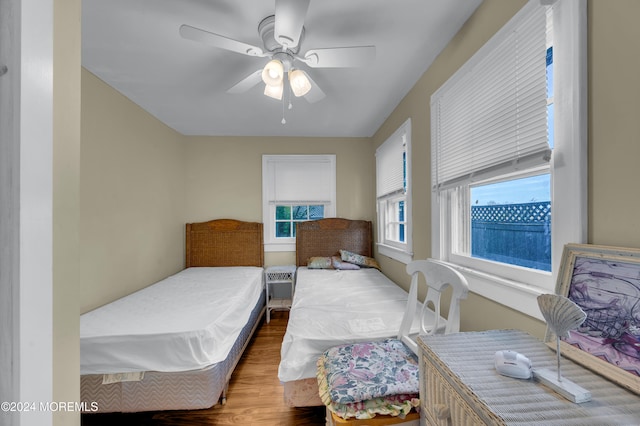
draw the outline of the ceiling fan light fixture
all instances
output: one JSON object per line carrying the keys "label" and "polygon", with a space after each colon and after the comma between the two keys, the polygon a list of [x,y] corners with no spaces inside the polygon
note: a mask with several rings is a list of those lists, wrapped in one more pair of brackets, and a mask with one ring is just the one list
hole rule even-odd
{"label": "ceiling fan light fixture", "polygon": [[289,82],[292,90],[295,96],[298,97],[303,96],[309,92],[311,88],[311,84],[308,77],[304,71],[299,69],[295,69],[289,73]]}
{"label": "ceiling fan light fixture", "polygon": [[284,67],[281,61],[274,59],[266,64],[262,72],[262,79],[266,85],[273,86],[282,85],[282,83],[284,72]]}
{"label": "ceiling fan light fixture", "polygon": [[276,85],[272,85],[266,84],[265,86],[264,95],[268,96],[274,99],[281,100],[282,100],[284,86],[281,81],[280,84]]}

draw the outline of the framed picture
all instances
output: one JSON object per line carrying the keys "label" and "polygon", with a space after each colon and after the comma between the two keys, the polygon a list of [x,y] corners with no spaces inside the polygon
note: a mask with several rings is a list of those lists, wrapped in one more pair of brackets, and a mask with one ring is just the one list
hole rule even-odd
{"label": "framed picture", "polygon": [[[636,393],[640,393],[640,249],[632,249],[581,244],[568,244],[564,248],[556,289],[556,293],[568,298],[577,304],[587,315],[582,325],[576,330],[570,331],[570,337],[561,339],[560,346],[562,354],[616,383]],[[547,328],[545,342],[555,349],[556,336]]]}

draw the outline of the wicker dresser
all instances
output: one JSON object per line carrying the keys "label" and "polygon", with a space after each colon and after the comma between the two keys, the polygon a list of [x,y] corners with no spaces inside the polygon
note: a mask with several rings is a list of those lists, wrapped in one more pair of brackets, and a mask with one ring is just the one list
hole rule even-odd
{"label": "wicker dresser", "polygon": [[555,370],[556,360],[555,353],[539,340],[521,331],[513,330],[494,330],[485,332],[473,332],[419,337],[420,348],[422,424],[443,426],[490,425],[591,425],[595,426],[612,425],[640,425],[640,397],[571,361],[562,358],[562,375],[591,392],[593,398],[590,402],[575,404],[565,399],[541,384],[532,380],[519,380],[503,376],[497,373],[494,367],[494,355],[497,350],[509,349],[522,353],[531,359],[534,368],[550,368]]}

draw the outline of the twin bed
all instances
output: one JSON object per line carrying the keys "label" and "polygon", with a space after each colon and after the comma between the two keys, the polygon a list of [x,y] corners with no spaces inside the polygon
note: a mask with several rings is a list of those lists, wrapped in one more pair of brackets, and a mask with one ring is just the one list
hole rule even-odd
{"label": "twin bed", "polygon": [[[263,233],[262,224],[227,219],[186,225],[186,269],[158,283],[81,316],[81,401],[96,401],[99,412],[127,412],[209,408],[225,396],[229,379],[265,310]],[[322,406],[316,375],[316,363],[322,352],[335,345],[397,336],[409,295],[375,268],[352,270],[307,268],[307,260],[316,257],[330,258],[343,250],[372,258],[372,222],[332,218],[296,224],[296,263],[298,267],[295,294],[287,328],[282,344],[279,378],[283,384],[286,404],[293,407]],[[411,329],[418,331],[418,319]]]}
{"label": "twin bed", "polygon": [[80,323],[81,369],[81,400],[97,402],[98,412],[128,412],[208,408],[220,400],[224,402],[229,379],[265,310],[263,233],[263,224],[224,219],[186,225],[186,269],[153,285],[82,315]]}
{"label": "twin bed", "polygon": [[[341,219],[323,219],[318,221],[298,223],[296,231],[296,260],[298,268],[294,298],[287,328],[282,345],[278,377],[284,386],[285,403],[291,407],[320,406],[324,405],[319,395],[316,362],[325,350],[341,344],[382,339],[397,336],[407,304],[408,293],[402,289],[375,268],[363,268],[356,270],[326,269],[309,269],[307,265],[308,259],[334,256],[341,250],[356,253],[368,257],[372,257],[372,222]],[[417,333],[420,328],[417,315],[410,330]]]}

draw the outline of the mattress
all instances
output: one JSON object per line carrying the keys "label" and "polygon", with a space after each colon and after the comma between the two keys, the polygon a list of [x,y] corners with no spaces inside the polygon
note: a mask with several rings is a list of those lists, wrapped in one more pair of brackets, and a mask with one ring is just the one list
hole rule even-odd
{"label": "mattress", "polygon": [[81,375],[153,371],[160,372],[176,372],[200,369],[224,361],[250,317],[252,311],[263,292],[263,269],[258,267],[195,267],[186,269],[151,286],[82,315],[80,325]]}
{"label": "mattress", "polygon": [[250,319],[244,327],[225,360],[202,369],[182,372],[165,372],[147,371],[141,380],[103,384],[104,374],[81,375],[81,400],[95,402],[98,408],[96,412],[102,413],[113,412],[128,412],[170,410],[202,409],[211,407],[222,397],[223,403],[226,396],[226,389],[232,373],[243,352],[265,311],[265,296],[264,291],[253,309]]}
{"label": "mattress", "polygon": [[[408,293],[376,269],[344,270],[319,270],[302,267],[298,269],[295,293],[287,327],[281,349],[281,360],[278,374],[281,382],[291,382],[307,379],[316,380],[316,361],[324,351],[336,345],[362,341],[377,340],[397,336],[406,306]],[[419,329],[417,316],[412,326],[412,332],[417,333]],[[420,312],[421,305],[416,311]]]}

